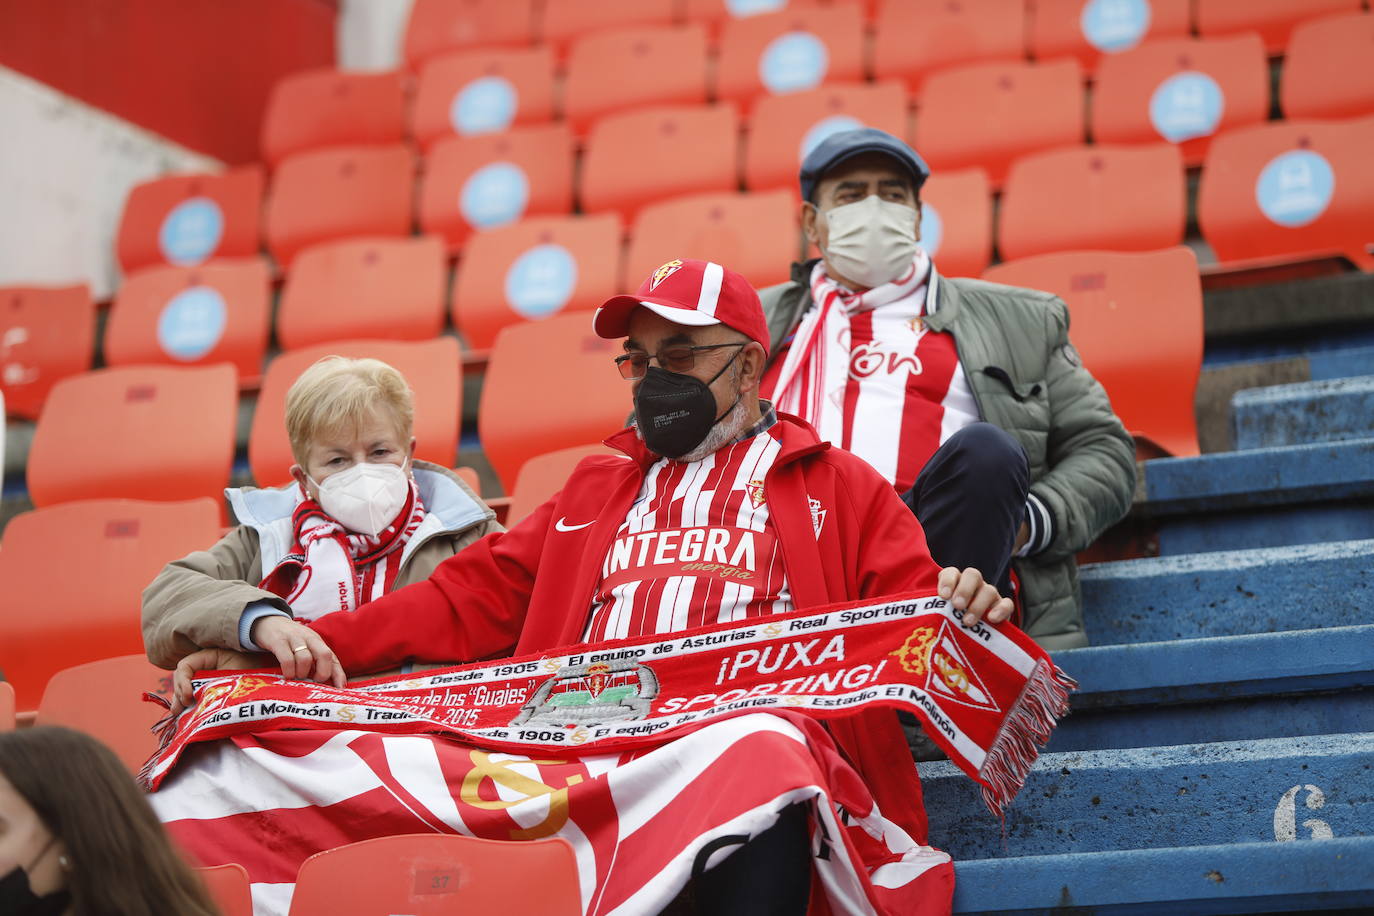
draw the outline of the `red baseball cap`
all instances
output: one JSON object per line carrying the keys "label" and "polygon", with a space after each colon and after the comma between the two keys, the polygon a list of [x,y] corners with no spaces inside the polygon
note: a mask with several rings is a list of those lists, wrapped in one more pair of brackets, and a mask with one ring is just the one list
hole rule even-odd
{"label": "red baseball cap", "polygon": [[769,347],[769,335],[759,296],[750,283],[740,274],[713,262],[691,259],[675,259],[662,264],[641,284],[635,295],[621,295],[610,298],[596,310],[593,320],[594,331],[600,337],[612,339],[628,336],[629,319],[635,308],[644,307],[673,323],[686,326],[726,325],[760,344],[767,354]]}

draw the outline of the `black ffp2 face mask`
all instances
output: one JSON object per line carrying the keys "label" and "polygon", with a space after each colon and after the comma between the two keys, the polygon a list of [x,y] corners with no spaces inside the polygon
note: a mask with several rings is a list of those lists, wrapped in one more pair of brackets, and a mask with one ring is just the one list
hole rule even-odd
{"label": "black ffp2 face mask", "polygon": [[634,396],[636,421],[641,437],[652,452],[673,459],[680,458],[700,445],[712,428],[738,405],[739,398],[719,416],[715,415],[716,403],[710,387],[730,366],[738,355],[739,350],[707,383],[687,374],[674,373],[652,365],[648,368]]}
{"label": "black ffp2 face mask", "polygon": [[11,870],[0,877],[0,912],[14,916],[59,916],[66,911],[70,902],[70,894],[64,889],[40,896],[32,891],[27,870],[16,864]]}

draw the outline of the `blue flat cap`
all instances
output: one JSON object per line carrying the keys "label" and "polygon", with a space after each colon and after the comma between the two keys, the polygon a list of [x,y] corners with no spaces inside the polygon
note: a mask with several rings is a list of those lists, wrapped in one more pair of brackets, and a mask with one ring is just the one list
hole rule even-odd
{"label": "blue flat cap", "polygon": [[930,169],[918,153],[897,137],[876,128],[863,127],[834,133],[811,150],[803,160],[800,172],[800,190],[804,200],[811,200],[816,187],[826,172],[852,157],[873,152],[886,154],[895,160],[911,174],[914,190],[918,192],[930,173]]}

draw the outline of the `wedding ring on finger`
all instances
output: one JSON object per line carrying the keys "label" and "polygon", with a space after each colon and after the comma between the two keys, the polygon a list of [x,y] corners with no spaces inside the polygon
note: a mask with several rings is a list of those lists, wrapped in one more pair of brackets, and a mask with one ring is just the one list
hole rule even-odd
{"label": "wedding ring on finger", "polygon": [[293,647],[291,651],[294,653],[309,652],[308,646],[302,645],[297,647]]}

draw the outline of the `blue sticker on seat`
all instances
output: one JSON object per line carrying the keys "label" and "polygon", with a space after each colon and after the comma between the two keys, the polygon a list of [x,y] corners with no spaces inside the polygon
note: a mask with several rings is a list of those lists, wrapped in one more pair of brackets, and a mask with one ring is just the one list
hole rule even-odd
{"label": "blue sticker on seat", "polygon": [[1334,191],[1334,173],[1327,160],[1318,153],[1310,150],[1293,150],[1279,155],[1270,161],[1260,173],[1256,186],[1257,203],[1265,216],[1282,227],[1297,227],[1311,223],[1324,213],[1332,199]]}
{"label": "blue sticker on seat", "polygon": [[465,182],[459,196],[459,210],[468,224],[476,229],[487,229],[507,224],[519,219],[524,214],[529,198],[529,182],[524,171],[517,165],[507,162],[495,162],[476,170]]}
{"label": "blue sticker on seat", "polygon": [[820,120],[810,127],[803,138],[799,150],[799,160],[803,160],[813,149],[830,136],[836,133],[864,127],[864,123],[849,115],[833,115]]}
{"label": "blue sticker on seat", "polygon": [[189,362],[202,358],[218,344],[224,332],[227,321],[227,306],[218,290],[204,286],[194,286],[181,291],[169,300],[160,314],[157,327],[157,339],[164,352],[175,359]]}
{"label": "blue sticker on seat", "polygon": [[518,106],[518,93],[511,81],[499,76],[485,76],[466,84],[453,98],[450,105],[450,121],[455,131],[462,136],[500,131],[509,127],[514,120]]}
{"label": "blue sticker on seat", "polygon": [[1217,129],[1224,111],[1224,94],[1215,80],[1206,73],[1188,71],[1176,74],[1161,82],[1152,95],[1149,108],[1151,121],[1158,133],[1166,140],[1177,143],[1189,139],[1211,135]]}
{"label": "blue sticker on seat", "polygon": [[205,197],[196,197],[184,201],[173,208],[164,219],[159,232],[159,245],[164,258],[170,263],[183,266],[193,266],[202,262],[215,252],[223,237],[224,221],[221,209],[215,201]]}
{"label": "blue sticker on seat", "polygon": [[1152,15],[1149,0],[1090,0],[1084,6],[1080,15],[1080,27],[1085,38],[1092,46],[1105,53],[1120,52],[1136,46],[1146,35],[1150,27]]}
{"label": "blue sticker on seat", "polygon": [[920,236],[919,243],[929,256],[934,257],[937,253],[941,243],[943,234],[943,224],[938,210],[928,202],[922,202],[922,214],[920,222]]}
{"label": "blue sticker on seat", "polygon": [[741,18],[779,11],[787,7],[787,0],[726,0],[725,4],[728,14],[735,18]]}
{"label": "blue sticker on seat", "polygon": [[507,302],[514,311],[527,319],[541,319],[556,313],[570,300],[577,283],[578,273],[577,262],[568,250],[557,244],[543,244],[530,249],[521,254],[508,269],[505,280],[505,293]]}
{"label": "blue sticker on seat", "polygon": [[811,89],[823,83],[828,67],[828,52],[824,42],[811,33],[798,31],[785,34],[771,41],[759,59],[759,73],[762,84],[772,93],[784,93]]}

